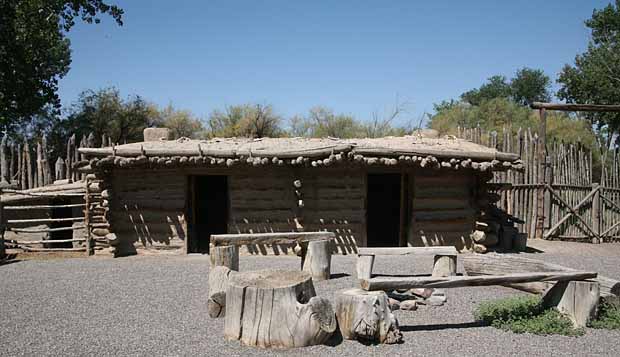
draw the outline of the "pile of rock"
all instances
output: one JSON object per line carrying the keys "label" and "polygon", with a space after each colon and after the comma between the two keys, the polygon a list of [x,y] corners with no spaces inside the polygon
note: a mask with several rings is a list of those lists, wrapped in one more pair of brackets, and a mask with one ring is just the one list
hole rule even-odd
{"label": "pile of rock", "polygon": [[388,293],[390,310],[395,310],[416,311],[419,305],[442,306],[447,301],[447,297],[443,289],[419,288],[418,289],[400,290],[396,290]]}

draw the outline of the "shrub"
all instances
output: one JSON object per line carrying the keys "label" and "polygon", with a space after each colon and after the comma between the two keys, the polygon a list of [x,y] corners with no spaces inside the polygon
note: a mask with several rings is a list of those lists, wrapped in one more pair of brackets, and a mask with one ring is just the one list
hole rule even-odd
{"label": "shrub", "polygon": [[616,304],[602,304],[600,307],[599,314],[598,318],[590,323],[591,327],[599,329],[620,329],[620,305]]}
{"label": "shrub", "polygon": [[529,296],[525,297],[514,297],[491,301],[481,303],[475,313],[475,317],[486,324],[493,325],[498,323],[502,323],[513,320],[527,318],[535,316],[542,312],[541,299],[535,296]]}
{"label": "shrub", "polygon": [[583,329],[575,329],[569,319],[555,310],[542,308],[541,298],[536,296],[528,296],[526,297],[515,297],[485,302],[481,303],[475,313],[475,318],[491,326],[516,333],[529,333],[542,335],[557,334],[569,336],[579,335],[583,334]]}

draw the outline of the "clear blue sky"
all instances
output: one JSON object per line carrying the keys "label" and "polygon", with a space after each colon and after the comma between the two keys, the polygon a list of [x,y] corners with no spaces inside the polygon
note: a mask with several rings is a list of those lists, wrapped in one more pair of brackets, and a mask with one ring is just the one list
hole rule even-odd
{"label": "clear blue sky", "polygon": [[173,104],[205,118],[211,110],[228,105],[255,102],[272,104],[277,112],[286,117],[306,113],[311,106],[322,105],[366,120],[373,111],[382,112],[394,103],[396,96],[410,103],[410,113],[400,121],[421,117],[422,113],[432,111],[433,103],[458,96],[464,91],[477,86],[493,74],[512,75],[516,69],[526,66],[545,70],[554,80],[565,63],[572,63],[575,55],[586,48],[589,33],[582,22],[592,15],[592,9],[604,7],[609,1],[560,0],[524,1],[473,0],[469,1],[234,1],[230,0],[188,1],[146,1],[110,0],[125,9],[124,26],[119,28],[107,18],[98,25],[77,25],[69,34],[72,44],[73,60],[70,72],[60,83],[60,93],[64,106],[74,102],[81,90],[117,86],[123,95],[137,94],[160,105]]}

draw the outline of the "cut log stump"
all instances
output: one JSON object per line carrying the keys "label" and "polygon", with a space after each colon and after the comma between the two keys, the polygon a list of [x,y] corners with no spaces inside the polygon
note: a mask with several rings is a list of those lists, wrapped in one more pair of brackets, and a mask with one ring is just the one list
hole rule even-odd
{"label": "cut log stump", "polygon": [[398,321],[392,313],[389,307],[389,302],[387,294],[382,291],[367,291],[355,288],[341,291],[338,295],[336,301],[336,314],[340,330],[344,339],[353,340],[357,340],[366,343],[383,343],[390,344],[402,342],[402,334],[399,329]]}
{"label": "cut log stump", "polygon": [[597,313],[600,296],[600,286],[598,282],[586,281],[560,281],[547,291],[543,298],[543,305],[546,307],[555,307],[559,311],[569,317],[575,327],[580,328],[586,327],[588,322],[595,318]]}
{"label": "cut log stump", "polygon": [[330,241],[326,240],[314,241],[307,242],[307,248],[305,251],[305,256],[302,256],[301,269],[304,271],[309,272],[314,281],[329,280],[331,273],[331,256]]}
{"label": "cut log stump", "polygon": [[225,317],[226,295],[227,286],[229,280],[236,272],[224,266],[216,266],[210,270],[208,284],[209,282],[209,297],[207,303],[207,308],[209,317],[214,318]]}
{"label": "cut log stump", "polygon": [[212,246],[209,251],[210,257],[211,268],[218,266],[223,266],[227,267],[232,270],[237,271],[239,270],[239,250],[238,246],[231,245],[229,246]]}
{"label": "cut log stump", "polygon": [[224,335],[229,340],[239,340],[244,345],[268,348],[291,348],[322,344],[326,342],[337,328],[335,315],[331,303],[326,299],[316,296],[310,273],[301,271],[267,270],[236,273],[229,281],[226,296],[226,311]]}

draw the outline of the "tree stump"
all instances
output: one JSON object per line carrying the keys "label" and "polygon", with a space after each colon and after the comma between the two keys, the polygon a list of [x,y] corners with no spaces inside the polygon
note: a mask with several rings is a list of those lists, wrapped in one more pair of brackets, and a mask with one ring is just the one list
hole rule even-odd
{"label": "tree stump", "polygon": [[357,259],[357,279],[370,279],[372,276],[372,271],[375,259],[375,255],[359,255]]}
{"label": "tree stump", "polygon": [[210,270],[208,281],[209,287],[209,297],[207,303],[207,308],[209,317],[214,318],[224,317],[226,309],[226,292],[228,283],[230,279],[236,272],[224,266],[216,266]]}
{"label": "tree stump", "polygon": [[589,321],[596,317],[600,295],[600,283],[593,281],[560,281],[548,290],[543,297],[543,305],[546,307],[555,307],[562,313],[568,316],[573,323],[574,326],[578,328],[585,327]]}
{"label": "tree stump", "polygon": [[330,277],[331,257],[330,240],[324,240],[322,241],[311,241],[307,243],[307,247],[305,255],[302,255],[301,270],[308,272],[315,281],[328,280]]}
{"label": "tree stump", "polygon": [[402,342],[402,337],[397,320],[390,310],[387,294],[382,291],[367,291],[355,288],[341,291],[338,295],[336,301],[336,314],[340,330],[344,339],[355,340],[367,343],[383,343],[390,344]]}
{"label": "tree stump", "polygon": [[232,270],[237,271],[239,270],[239,250],[238,246],[232,245],[227,246],[212,246],[209,253],[210,257],[211,268],[218,266],[223,266],[227,267]]}
{"label": "tree stump", "polygon": [[457,258],[455,254],[450,256],[446,255],[434,255],[434,264],[432,274],[432,276],[440,277],[455,276],[457,271]]}
{"label": "tree stump", "polygon": [[336,329],[337,325],[334,312],[329,301],[316,295],[310,274],[302,271],[268,270],[236,273],[230,280],[226,294],[226,311],[224,335],[229,340],[240,340],[243,345],[271,348],[285,348],[300,347],[321,344],[327,341]]}

